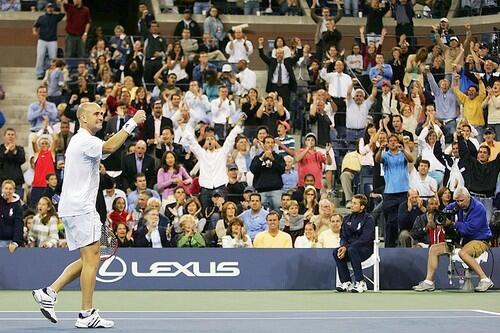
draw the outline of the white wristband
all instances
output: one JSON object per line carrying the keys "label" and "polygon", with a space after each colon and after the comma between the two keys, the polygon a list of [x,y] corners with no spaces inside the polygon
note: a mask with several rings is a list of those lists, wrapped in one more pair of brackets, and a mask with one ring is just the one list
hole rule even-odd
{"label": "white wristband", "polygon": [[124,130],[130,135],[131,135],[133,131],[134,131],[137,126],[137,124],[134,119],[131,118],[126,122],[122,128]]}

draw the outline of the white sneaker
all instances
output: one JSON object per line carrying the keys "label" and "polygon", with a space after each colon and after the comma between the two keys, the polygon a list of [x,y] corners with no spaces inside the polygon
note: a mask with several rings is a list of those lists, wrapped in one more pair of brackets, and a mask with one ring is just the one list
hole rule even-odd
{"label": "white sneaker", "polygon": [[357,281],[351,291],[351,292],[356,293],[362,293],[368,290],[367,287],[366,282],[364,281]]}
{"label": "white sneaker", "polygon": [[338,288],[337,286],[336,290],[339,292],[350,292],[353,286],[351,282],[350,281],[342,283]]}
{"label": "white sneaker", "polygon": [[424,280],[425,281],[421,281],[418,285],[414,286],[413,285],[413,290],[420,292],[427,291],[431,292],[435,290],[435,285],[434,283],[430,284]]}
{"label": "white sneaker", "polygon": [[47,288],[40,289],[34,290],[33,289],[32,293],[34,300],[39,304],[41,313],[49,320],[53,323],[57,323],[57,317],[55,313],[55,309],[54,308],[57,301],[57,297],[51,297],[47,292]]}
{"label": "white sneaker", "polygon": [[114,322],[112,321],[101,318],[98,312],[100,310],[96,309],[92,309],[91,313],[89,316],[85,317],[80,313],[78,318],[75,324],[75,327],[80,328],[111,328],[114,326]]}
{"label": "white sneaker", "polygon": [[485,292],[489,289],[493,288],[494,285],[493,282],[489,279],[485,280],[480,280],[477,287],[475,289],[476,292]]}

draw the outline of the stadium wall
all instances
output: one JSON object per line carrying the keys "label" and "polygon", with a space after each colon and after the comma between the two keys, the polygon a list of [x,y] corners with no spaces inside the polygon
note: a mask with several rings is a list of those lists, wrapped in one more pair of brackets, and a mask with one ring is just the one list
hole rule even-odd
{"label": "stadium wall", "polygon": [[[282,290],[333,289],[335,285],[335,268],[331,250],[325,249],[191,249],[120,249],[116,259],[107,261],[100,267],[97,285],[98,289],[119,290]],[[56,278],[68,263],[77,258],[78,253],[60,249],[26,249],[20,248],[13,254],[0,250],[0,290],[15,289],[31,289],[46,285]],[[427,249],[380,249],[380,281],[382,290],[407,290],[424,278],[426,269]],[[490,253],[488,263],[481,264],[487,275],[491,275],[496,287],[500,286],[500,248],[494,248]],[[436,278],[437,288],[448,289],[458,288],[460,284],[456,280],[450,286],[447,274],[448,258],[442,256]],[[76,281],[67,288],[78,289],[80,283]],[[366,269],[367,276],[372,277],[372,269]],[[459,263],[455,265],[459,272],[464,271]],[[473,283],[477,284],[477,278],[473,278]],[[495,265],[495,259],[499,262]]]}

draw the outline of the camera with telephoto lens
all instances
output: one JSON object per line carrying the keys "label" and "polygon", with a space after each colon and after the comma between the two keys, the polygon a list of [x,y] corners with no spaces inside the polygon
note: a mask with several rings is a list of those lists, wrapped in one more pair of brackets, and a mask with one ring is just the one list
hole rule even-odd
{"label": "camera with telephoto lens", "polygon": [[441,211],[436,211],[434,215],[433,220],[436,225],[441,225],[441,226],[446,224],[446,220],[451,220],[449,221],[454,222],[455,216],[457,214],[457,210],[455,209],[445,209]]}

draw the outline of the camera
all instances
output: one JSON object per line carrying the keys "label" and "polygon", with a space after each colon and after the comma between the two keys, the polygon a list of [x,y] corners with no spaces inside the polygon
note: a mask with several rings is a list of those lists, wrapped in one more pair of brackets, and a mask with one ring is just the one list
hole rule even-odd
{"label": "camera", "polygon": [[455,216],[457,213],[457,209],[453,209],[449,210],[445,209],[441,211],[436,211],[434,215],[433,220],[436,225],[441,225],[441,226],[446,224],[446,220],[450,220],[450,221],[454,222]]}

